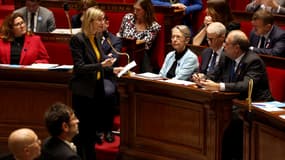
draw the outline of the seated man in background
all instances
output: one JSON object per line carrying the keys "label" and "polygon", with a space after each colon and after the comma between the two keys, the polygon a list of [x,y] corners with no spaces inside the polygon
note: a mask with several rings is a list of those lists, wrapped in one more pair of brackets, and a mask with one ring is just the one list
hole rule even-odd
{"label": "seated man in background", "polygon": [[169,52],[166,57],[164,61],[163,65],[159,73],[162,77],[166,78],[170,78],[182,80],[188,80],[191,75],[196,71],[198,70],[199,64],[197,56],[190,50],[187,46],[190,40],[190,32],[189,28],[185,25],[178,25],[172,28],[171,43],[171,44],[174,49],[174,51]]}
{"label": "seated man in background", "polygon": [[[274,13],[279,14],[285,15],[285,7],[284,7],[285,5],[282,5],[282,6],[276,1],[278,0],[265,0],[265,5],[271,7],[274,12]],[[285,0],[283,0],[284,1],[285,3]]]}
{"label": "seated man in background", "polygon": [[270,13],[264,10],[258,10],[253,14],[252,21],[253,29],[250,34],[250,43],[251,45],[250,50],[251,50],[256,53],[270,55],[276,56],[285,57],[285,31],[279,28],[278,26],[274,25],[274,16]]}
{"label": "seated man in background", "polygon": [[[269,101],[273,100],[269,87],[268,79],[266,70],[265,65],[261,58],[256,54],[249,51],[249,41],[246,35],[242,31],[238,30],[234,30],[229,33],[226,39],[224,48],[226,57],[222,63],[221,61],[213,73],[206,75],[210,79],[205,79],[205,75],[201,74],[193,74],[192,78],[199,86],[203,87],[207,90],[218,91],[239,92],[240,94],[238,98],[242,100],[246,99],[248,96],[248,84],[250,79],[253,79],[252,101]],[[233,107],[233,112],[232,119],[229,126],[225,131],[223,139],[222,150],[222,160],[234,160],[232,159],[242,160],[243,154],[243,122],[238,117],[236,107]]]}
{"label": "seated man in background", "polygon": [[[285,4],[285,0],[258,0],[253,0],[251,3],[247,4],[246,9],[247,12],[254,12],[260,9],[262,9],[275,14],[279,14],[278,13],[280,9],[278,11],[278,6],[283,6],[284,8]],[[274,1],[275,4],[279,4],[278,5],[277,7],[274,7],[271,5],[273,2]]]}
{"label": "seated man in background", "polygon": [[209,48],[204,49],[201,54],[202,60],[202,62],[200,66],[200,70],[199,72],[204,74],[206,75],[209,73],[215,72],[214,71],[215,68],[221,60],[222,62],[225,57],[225,56],[223,44],[225,39],[226,33],[226,28],[222,23],[218,22],[214,22],[210,24],[209,24],[206,30],[207,35],[207,39],[209,47]]}
{"label": "seated man in background", "polygon": [[28,30],[28,31],[35,32],[51,32],[56,29],[55,19],[53,13],[48,9],[39,5],[40,4],[40,0],[26,0],[26,6],[25,6],[14,11],[14,13],[19,13],[23,15],[25,22],[27,22]]}
{"label": "seated man in background", "polygon": [[72,16],[71,21],[72,28],[81,28],[83,17],[84,14],[86,10],[90,7],[92,7],[96,5],[96,4],[95,0],[81,0],[79,4],[79,8],[77,9],[81,12]]}
{"label": "seated man in background", "polygon": [[36,134],[33,130],[26,128],[22,128],[16,130],[11,133],[8,139],[8,145],[9,149],[13,155],[14,156],[6,159],[8,160],[33,160],[40,156],[41,150],[41,142]]}
{"label": "seated man in background", "polygon": [[[102,47],[104,54],[109,56],[110,57],[117,58],[117,60],[114,64],[114,66],[115,66],[119,65],[117,64],[119,56],[117,53],[121,51],[122,46],[122,42],[121,39],[110,32],[108,30],[110,23],[109,25],[109,20],[107,16],[105,16],[104,31],[103,30],[102,43]],[[113,46],[113,50],[112,48]]]}
{"label": "seated man in background", "polygon": [[60,103],[54,103],[48,110],[45,114],[45,121],[47,129],[51,136],[46,139],[43,144],[41,157],[39,158],[42,160],[78,160],[82,159],[77,154],[76,146],[71,142],[74,136],[78,134],[79,130],[78,129],[78,125],[79,121],[70,107],[64,104]]}

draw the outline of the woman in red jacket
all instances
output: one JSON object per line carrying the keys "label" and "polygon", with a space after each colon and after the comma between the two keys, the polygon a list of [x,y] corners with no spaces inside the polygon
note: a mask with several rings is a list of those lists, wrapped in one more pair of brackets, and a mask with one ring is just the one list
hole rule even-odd
{"label": "woman in red jacket", "polygon": [[8,16],[7,16],[2,25],[0,31],[0,64],[13,64],[26,65],[30,65],[34,63],[48,63],[49,57],[45,48],[39,36],[28,34],[27,31],[26,23],[24,20],[22,15],[18,13],[14,13]]}

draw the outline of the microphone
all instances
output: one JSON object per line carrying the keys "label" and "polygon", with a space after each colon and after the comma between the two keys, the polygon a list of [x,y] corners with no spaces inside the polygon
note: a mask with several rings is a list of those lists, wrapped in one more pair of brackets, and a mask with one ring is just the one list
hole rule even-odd
{"label": "microphone", "polygon": [[69,30],[70,28],[70,32],[72,35],[72,29],[69,15],[69,8],[70,10],[69,5],[67,2],[63,4],[64,11],[68,22]]}
{"label": "microphone", "polygon": [[248,104],[248,112],[251,112],[252,108],[252,100],[251,95],[252,97],[253,83],[253,79],[250,79],[248,83],[248,96],[247,100]]}
{"label": "microphone", "polygon": [[106,40],[108,44],[115,53],[119,55],[123,55],[127,57],[127,61],[129,65],[130,62],[130,57],[128,53],[124,52],[120,52],[115,49],[112,44],[108,33],[105,29],[105,31],[103,31],[103,35]]}

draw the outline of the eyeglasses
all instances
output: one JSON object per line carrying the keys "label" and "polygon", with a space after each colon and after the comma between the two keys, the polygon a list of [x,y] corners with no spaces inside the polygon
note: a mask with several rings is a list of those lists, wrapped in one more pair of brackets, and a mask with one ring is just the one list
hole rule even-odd
{"label": "eyeglasses", "polygon": [[22,21],[20,22],[19,22],[13,25],[15,27],[21,27],[19,26],[26,24],[24,23],[26,22]]}

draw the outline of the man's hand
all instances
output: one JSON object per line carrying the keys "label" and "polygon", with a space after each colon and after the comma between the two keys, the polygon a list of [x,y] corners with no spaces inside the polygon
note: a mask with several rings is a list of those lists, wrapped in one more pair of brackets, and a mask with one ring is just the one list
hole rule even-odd
{"label": "man's hand", "polygon": [[201,83],[202,87],[203,87],[207,90],[215,91],[219,91],[220,89],[220,84],[215,82],[211,80],[204,80],[206,81],[201,81]]}

